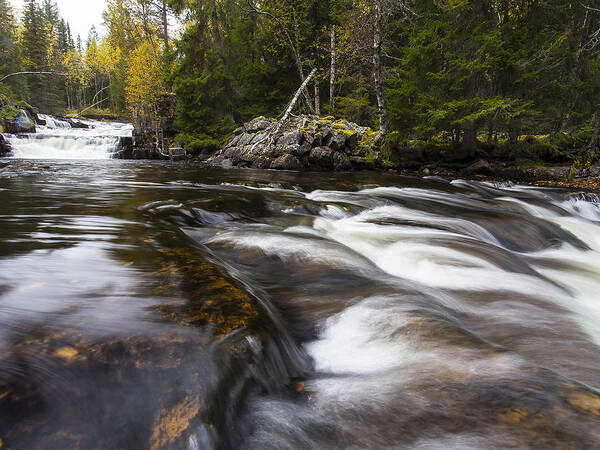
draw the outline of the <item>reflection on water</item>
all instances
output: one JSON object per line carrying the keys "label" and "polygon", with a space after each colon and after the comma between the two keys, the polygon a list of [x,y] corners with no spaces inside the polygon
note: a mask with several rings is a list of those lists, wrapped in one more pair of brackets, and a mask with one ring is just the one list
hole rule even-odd
{"label": "reflection on water", "polygon": [[308,174],[207,168],[182,164],[106,161],[55,163],[31,171],[27,163],[13,163],[0,173],[0,405],[0,442],[8,448],[443,448],[597,448],[600,441],[600,305],[596,297],[600,287],[600,209],[593,195],[461,181],[421,180],[381,174]]}

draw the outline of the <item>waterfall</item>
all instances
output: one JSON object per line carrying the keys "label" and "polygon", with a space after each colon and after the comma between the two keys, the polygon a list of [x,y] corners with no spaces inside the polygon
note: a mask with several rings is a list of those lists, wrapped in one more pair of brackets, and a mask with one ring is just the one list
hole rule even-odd
{"label": "waterfall", "polygon": [[41,113],[38,117],[47,123],[42,126],[37,126],[37,132],[13,135],[9,134],[4,135],[5,139],[12,149],[12,158],[21,159],[109,159],[115,157],[122,148],[123,138],[132,137],[133,126],[129,124],[92,121],[80,121],[86,128],[73,128],[70,123]]}

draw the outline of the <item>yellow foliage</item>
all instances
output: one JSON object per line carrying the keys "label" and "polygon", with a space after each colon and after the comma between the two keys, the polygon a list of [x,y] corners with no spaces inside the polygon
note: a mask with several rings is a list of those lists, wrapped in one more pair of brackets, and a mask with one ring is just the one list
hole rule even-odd
{"label": "yellow foliage", "polygon": [[134,117],[144,116],[155,117],[157,113],[159,98],[164,91],[161,74],[161,65],[159,57],[159,48],[150,42],[144,41],[136,49],[131,52],[130,56],[125,89],[127,105],[129,110]]}

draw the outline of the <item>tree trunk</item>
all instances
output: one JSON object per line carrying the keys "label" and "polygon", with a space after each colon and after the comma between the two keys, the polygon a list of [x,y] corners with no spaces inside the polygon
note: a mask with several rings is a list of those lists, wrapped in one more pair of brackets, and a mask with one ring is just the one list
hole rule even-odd
{"label": "tree trunk", "polygon": [[335,90],[336,68],[336,44],[335,27],[332,27],[331,34],[331,56],[330,79],[330,90],[329,95],[331,112],[333,113],[335,106]]}
{"label": "tree trunk", "polygon": [[[251,11],[261,15],[265,15],[273,20],[278,23],[282,30],[285,35],[289,45],[292,51],[301,83],[305,80],[303,63],[299,53],[290,34],[288,30],[284,25],[282,21],[276,16],[266,11],[261,10],[256,7],[249,4],[252,7]],[[309,90],[305,87],[302,93],[311,112],[315,113],[314,112],[313,104],[310,95]]]}
{"label": "tree trunk", "polygon": [[375,0],[375,9],[373,51],[373,73],[378,106],[378,113],[380,121],[380,127],[379,132],[373,142],[373,147],[379,145],[389,130],[389,123],[387,101],[385,94],[381,60],[382,52],[382,34],[383,20],[381,0]]}
{"label": "tree trunk", "polygon": [[318,78],[315,78],[314,82],[314,86],[315,106],[315,113],[318,117],[319,116],[321,115],[320,108],[320,89],[319,82]]}
{"label": "tree trunk", "polygon": [[457,153],[457,159],[462,160],[467,160],[473,158],[476,152],[480,145],[480,143],[477,138],[477,134],[478,128],[475,123],[471,123],[463,126],[463,134],[462,141]]}
{"label": "tree trunk", "polygon": [[477,138],[477,127],[473,124],[465,127],[463,133],[463,137],[461,145],[465,149],[474,150],[479,146],[479,142]]}
{"label": "tree trunk", "polygon": [[595,128],[596,130],[587,148],[588,152],[597,149],[600,144],[600,108],[599,108],[596,113],[595,124]]}
{"label": "tree trunk", "polygon": [[165,50],[168,50],[169,46],[169,41],[168,22],[168,18],[166,0],[162,0],[162,18],[163,32],[163,36],[165,48]]}

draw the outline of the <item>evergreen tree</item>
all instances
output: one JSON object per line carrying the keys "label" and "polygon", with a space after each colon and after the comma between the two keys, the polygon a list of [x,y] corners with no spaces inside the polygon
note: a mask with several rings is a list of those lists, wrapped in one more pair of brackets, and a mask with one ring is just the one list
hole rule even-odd
{"label": "evergreen tree", "polygon": [[[18,72],[20,68],[19,50],[16,39],[16,24],[12,9],[7,0],[0,0],[0,78],[11,73]],[[22,80],[13,77],[6,80],[4,90],[0,84],[0,93],[8,93],[7,89],[10,87],[16,90],[23,90],[23,85]]]}
{"label": "evergreen tree", "polygon": [[[50,46],[50,42],[46,26],[46,18],[44,12],[38,5],[36,0],[27,0],[23,14],[22,23],[23,28],[21,36],[21,46],[23,57],[23,65],[25,70],[33,72],[48,71],[48,55]],[[28,77],[29,93],[29,102],[34,104],[44,111],[50,111],[52,107],[48,93],[46,76],[33,74]]]}

